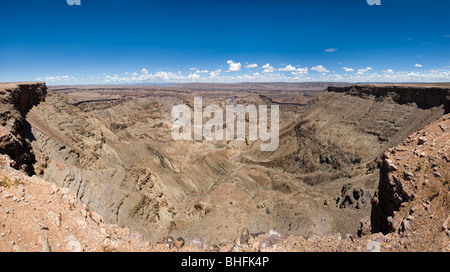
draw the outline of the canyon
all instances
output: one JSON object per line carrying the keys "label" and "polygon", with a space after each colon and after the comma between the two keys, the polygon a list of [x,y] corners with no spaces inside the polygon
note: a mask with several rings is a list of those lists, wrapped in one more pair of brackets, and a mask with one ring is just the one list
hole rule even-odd
{"label": "canyon", "polygon": [[[405,233],[420,233],[410,249],[422,250],[430,239],[423,229],[431,223],[429,231],[440,242],[431,244],[425,249],[448,250],[449,241],[445,226],[450,210],[448,204],[448,140],[450,104],[450,84],[373,84],[321,83],[188,84],[160,86],[131,85],[55,86],[48,88],[43,82],[0,83],[0,153],[9,156],[2,165],[21,180],[28,180],[27,175],[65,189],[64,194],[72,194],[71,202],[97,214],[103,224],[114,224],[116,229],[127,228],[132,231],[138,247],[124,250],[149,250],[150,244],[141,241],[164,241],[163,245],[152,244],[154,250],[176,250],[181,248],[173,237],[184,237],[195,251],[195,241],[201,238],[202,249],[236,250],[254,251],[275,250],[267,244],[286,250],[305,250],[306,245],[313,250],[364,250],[367,244],[375,240],[389,250],[396,250]],[[261,140],[246,140],[174,141],[171,135],[171,113],[173,106],[183,104],[194,110],[194,97],[203,97],[203,106],[219,105],[224,111],[227,105],[278,105],[280,110],[279,145],[275,151],[265,152],[260,150]],[[434,208],[433,219],[426,213]],[[188,243],[183,249],[190,250]],[[355,241],[357,235],[364,237]]]}

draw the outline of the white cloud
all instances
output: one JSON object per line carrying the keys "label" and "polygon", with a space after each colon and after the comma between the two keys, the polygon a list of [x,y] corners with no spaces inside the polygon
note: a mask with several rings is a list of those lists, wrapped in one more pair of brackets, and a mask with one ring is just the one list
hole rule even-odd
{"label": "white cloud", "polygon": [[319,66],[315,66],[310,69],[313,70],[314,70],[320,73],[327,73],[330,71],[328,70],[323,66],[321,65],[317,65]]}
{"label": "white cloud", "polygon": [[108,75],[106,76],[105,77],[105,81],[108,82],[115,82],[120,81],[120,80],[117,74],[113,74],[113,76]]}
{"label": "white cloud", "polygon": [[190,74],[187,76],[189,77],[187,78],[191,80],[200,78],[200,75],[196,73],[192,73],[194,74]]}
{"label": "white cloud", "polygon": [[298,68],[290,64],[285,67],[277,69],[279,70],[277,71],[291,72],[292,75],[303,75],[308,74],[308,67],[301,68],[301,67]]}
{"label": "white cloud", "polygon": [[298,68],[294,71],[291,73],[294,75],[304,75],[308,74],[308,67],[303,67],[305,68]]}
{"label": "white cloud", "polygon": [[263,70],[264,68],[263,73],[273,73],[275,70],[275,68],[273,67],[268,63],[263,66],[262,65]]}
{"label": "white cloud", "polygon": [[245,68],[249,69],[253,68],[257,68],[259,66],[256,64],[248,64],[244,66]]}
{"label": "white cloud", "polygon": [[228,59],[227,64],[229,64],[229,68],[228,72],[237,72],[241,70],[241,64],[240,62],[236,63],[233,61]]}
{"label": "white cloud", "polygon": [[359,69],[357,72],[358,75],[362,75],[371,70],[373,70],[373,68],[369,67],[365,67],[367,68]]}
{"label": "white cloud", "polygon": [[63,76],[48,76],[44,78],[40,77],[36,78],[36,81],[43,81],[51,83],[61,81],[80,81],[85,80],[82,78],[80,79],[76,77],[72,76],[65,75]]}
{"label": "white cloud", "polygon": [[148,70],[146,68],[142,68],[144,69],[141,69],[141,73],[145,75],[149,74],[148,73]]}
{"label": "white cloud", "polygon": [[418,68],[422,68],[422,65],[420,64],[415,64],[414,67]]}
{"label": "white cloud", "polygon": [[[248,70],[242,73],[223,73],[228,70],[228,66],[224,72],[222,69],[210,70],[199,70],[183,72],[174,72],[160,71],[153,73],[145,70],[141,70],[142,73],[125,74],[121,73],[106,75],[103,78],[105,82],[116,83],[143,83],[148,82],[181,83],[196,82],[215,83],[260,82],[302,82],[325,81],[358,82],[446,82],[450,76],[450,70],[445,68],[430,70],[421,69],[417,70],[412,69],[408,71],[395,71],[390,68],[378,73],[373,72],[373,68],[367,67],[359,70],[342,66],[342,73],[338,74],[331,72],[322,65],[318,65],[312,68],[295,66],[291,64],[285,64],[276,69],[270,63],[266,63],[258,72]],[[36,80],[43,79],[48,82],[57,82],[55,84],[63,83],[70,80],[80,82],[81,78],[72,77],[72,76],[61,75],[59,76],[37,78]],[[318,72],[309,75],[309,69]],[[356,71],[355,73],[346,73]]]}
{"label": "white cloud", "polygon": [[328,53],[336,52],[338,49],[339,48],[330,48],[323,50]]}
{"label": "white cloud", "polygon": [[450,35],[444,35],[443,38],[450,38]]}
{"label": "white cloud", "polygon": [[210,74],[210,78],[217,78],[222,71],[223,70],[220,69],[213,71],[208,74]]}
{"label": "white cloud", "polygon": [[[171,81],[179,81],[188,79],[190,76],[183,76],[180,72],[176,73],[170,72],[159,71],[153,74],[143,71],[142,70],[142,74],[133,73],[131,77],[120,77],[116,74],[110,75],[105,76],[104,80],[107,82],[121,83],[125,82],[150,82]],[[192,79],[197,77],[192,74],[190,77]]]}
{"label": "white cloud", "polygon": [[283,68],[279,68],[278,71],[288,71],[293,72],[291,71],[296,71],[296,67],[293,66],[289,64],[288,66],[287,64],[287,66]]}
{"label": "white cloud", "polygon": [[290,64],[289,64],[285,66],[287,67],[282,68],[278,68],[278,71],[287,72],[291,72],[291,74],[296,75],[304,75],[308,74],[308,67],[303,67],[296,68],[298,67],[293,66]]}
{"label": "white cloud", "polygon": [[149,74],[142,78],[144,80],[149,80],[147,79],[154,80],[174,80],[183,79],[184,77],[180,75],[180,73],[167,72],[163,71],[159,71],[154,74]]}
{"label": "white cloud", "polygon": [[60,81],[61,79],[61,77],[59,76],[54,77],[56,76],[48,76],[50,77],[46,77],[45,80],[47,82],[51,82]]}

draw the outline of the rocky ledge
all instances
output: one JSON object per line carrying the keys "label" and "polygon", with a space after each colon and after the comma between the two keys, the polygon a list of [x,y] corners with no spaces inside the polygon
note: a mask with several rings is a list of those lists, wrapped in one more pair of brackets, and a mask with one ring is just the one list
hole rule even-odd
{"label": "rocky ledge", "polygon": [[27,136],[30,128],[24,118],[27,113],[33,106],[38,104],[44,100],[47,93],[47,88],[45,83],[39,82],[30,82],[28,83],[1,83],[0,86],[0,147],[0,154],[8,154],[13,160],[13,166],[17,169],[21,169],[28,173],[33,173],[33,169],[32,164],[34,159],[27,142]]}
{"label": "rocky ledge", "polygon": [[328,87],[327,92],[338,92],[345,93],[348,95],[364,97],[366,96],[381,97],[390,97],[397,103],[402,104],[415,103],[419,108],[426,109],[443,106],[445,114],[450,113],[450,84],[400,84],[396,85],[388,84],[372,84],[370,85],[356,85],[349,87]]}
{"label": "rocky ledge", "polygon": [[[372,231],[387,233],[393,232],[410,234],[421,238],[422,243],[427,244],[439,241],[439,237],[444,238],[444,234],[449,234],[450,204],[450,154],[448,149],[450,145],[450,115],[448,114],[435,122],[405,139],[401,145],[390,149],[384,154],[382,166],[380,173],[380,183],[372,204]],[[443,241],[449,242],[447,237]]]}

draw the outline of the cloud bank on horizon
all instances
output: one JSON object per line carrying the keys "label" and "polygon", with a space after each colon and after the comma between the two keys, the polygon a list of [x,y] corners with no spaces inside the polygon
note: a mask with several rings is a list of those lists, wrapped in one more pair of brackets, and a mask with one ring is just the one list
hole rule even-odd
{"label": "cloud bank on horizon", "polygon": [[69,6],[65,0],[50,1],[6,0],[2,5],[4,12],[0,22],[0,81],[19,81],[38,80],[53,84],[93,84],[218,82],[223,83],[250,82],[293,82],[316,81],[377,82],[450,82],[450,1],[440,0],[431,1],[415,0],[382,1],[380,6],[369,6],[366,0],[331,1],[324,0],[308,1],[255,1],[195,1],[82,0],[80,6]]}

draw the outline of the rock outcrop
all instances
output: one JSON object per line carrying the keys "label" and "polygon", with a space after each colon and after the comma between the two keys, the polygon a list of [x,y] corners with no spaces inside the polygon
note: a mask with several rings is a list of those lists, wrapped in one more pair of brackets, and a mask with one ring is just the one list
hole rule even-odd
{"label": "rock outcrop", "polygon": [[121,228],[116,225],[106,224],[103,218],[78,199],[66,189],[58,187],[53,183],[41,179],[36,176],[30,177],[10,166],[14,163],[7,155],[0,155],[0,217],[2,218],[0,226],[0,252],[14,251],[43,252],[73,252],[94,251],[99,252],[122,251],[145,251],[150,250],[149,243],[144,241],[142,235],[132,231],[128,228]]}
{"label": "rock outcrop", "polygon": [[443,84],[442,85],[436,84],[416,84],[408,85],[409,84],[398,85],[392,84],[388,85],[379,84],[375,85],[356,85],[349,89],[347,93],[350,95],[363,97],[368,96],[374,96],[378,98],[384,98],[389,97],[397,103],[400,104],[413,104],[422,109],[429,109],[437,107],[442,107],[444,110],[444,114],[450,113],[450,91],[448,86]]}
{"label": "rock outcrop", "polygon": [[26,139],[30,137],[30,127],[25,118],[26,114],[33,106],[38,104],[44,100],[47,90],[45,83],[39,82],[32,82],[28,83],[0,83],[0,153],[9,155],[14,161],[14,168],[25,170],[28,173],[33,173],[32,163],[35,161],[30,151],[30,147]]}
{"label": "rock outcrop", "polygon": [[445,116],[423,129],[411,135],[400,145],[390,149],[384,154],[380,176],[379,186],[373,199],[371,221],[372,231],[385,233],[410,231],[415,228],[412,225],[426,218],[433,220],[427,220],[430,228],[436,228],[435,232],[443,228],[445,220],[450,216],[450,157],[449,153],[450,137],[450,115]]}

